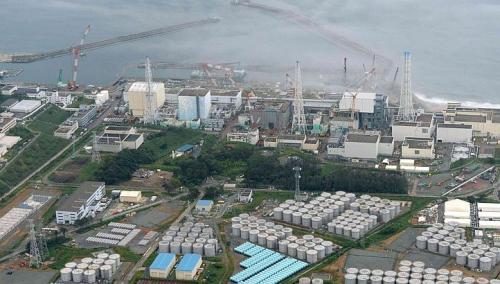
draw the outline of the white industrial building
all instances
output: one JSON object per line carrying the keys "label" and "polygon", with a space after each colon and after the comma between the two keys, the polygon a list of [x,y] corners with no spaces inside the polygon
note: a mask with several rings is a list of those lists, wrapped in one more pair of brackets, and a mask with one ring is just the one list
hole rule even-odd
{"label": "white industrial building", "polygon": [[181,261],[177,264],[175,273],[176,277],[176,280],[181,280],[190,281],[194,280],[195,277],[202,264],[202,259],[201,255],[197,254],[186,254],[182,257]]}
{"label": "white industrial building", "polygon": [[129,203],[139,203],[142,197],[142,195],[141,191],[122,190],[120,193],[120,198],[119,196],[120,202]]}
{"label": "white industrial building", "polygon": [[89,181],[83,183],[67,198],[60,204],[56,210],[56,224],[73,224],[77,221],[92,215],[96,211],[99,201],[105,194],[105,184],[102,182],[93,182]]}
{"label": "white industrial building", "polygon": [[137,149],[143,144],[144,140],[144,135],[141,133],[137,133],[136,128],[128,126],[120,126],[112,125],[106,127],[102,135],[97,137],[96,146],[97,151],[118,153],[124,149]]}
{"label": "white industrial building", "polygon": [[197,212],[210,212],[214,204],[215,203],[211,200],[202,200],[204,199],[200,200],[196,203],[195,208]]}
{"label": "white industrial building", "polygon": [[189,121],[197,119],[208,119],[210,115],[210,110],[212,105],[211,98],[211,94],[210,90],[201,88],[195,88],[187,89],[182,89],[178,96],[178,119],[182,121]]}
{"label": "white industrial building", "polygon": [[153,262],[149,268],[149,273],[151,278],[156,278],[167,279],[168,276],[174,267],[175,265],[176,259],[176,255],[171,253],[166,253],[160,252]]}
{"label": "white industrial building", "polygon": [[[457,222],[462,227],[471,227],[471,206],[469,202],[462,200],[458,199],[454,199],[449,201],[445,202],[444,211],[444,222],[446,223],[452,221]],[[500,203],[477,203],[478,212],[477,210],[479,225],[479,229],[500,229]]]}
{"label": "white industrial building", "polygon": [[436,136],[436,141],[443,143],[471,143],[473,134],[472,125],[464,124],[448,124],[440,123],[437,125]]}
{"label": "white industrial building", "polygon": [[22,100],[12,106],[8,109],[12,112],[23,113],[30,113],[36,110],[40,107],[41,107],[41,101],[37,100]]}
{"label": "white industrial building", "polygon": [[61,94],[57,91],[52,91],[47,98],[49,103],[52,103],[58,105],[67,106],[72,104],[74,100],[74,98],[71,93],[63,93]]}
{"label": "white industrial building", "polygon": [[444,223],[452,222],[456,222],[462,227],[470,227],[470,203],[459,199],[454,199],[444,203]]}
{"label": "white industrial building", "polygon": [[406,137],[401,146],[401,158],[410,159],[435,159],[434,140],[431,138],[426,138]]}
{"label": "white industrial building", "polygon": [[[148,90],[148,82],[135,82],[130,85],[127,91],[124,92],[124,100],[128,102],[129,108],[133,116],[141,118],[144,116],[145,109],[148,104],[148,98],[147,100]],[[157,82],[153,82],[151,88],[152,86],[152,93],[153,97],[152,102],[152,111],[154,112],[161,108],[165,102],[165,88],[163,83]]]}
{"label": "white industrial building", "polygon": [[240,90],[229,91],[225,90],[213,90],[215,91],[211,91],[211,102],[214,104],[229,104],[234,105],[235,109],[239,110],[242,104],[242,91]]}
{"label": "white industrial building", "polygon": [[253,193],[252,189],[244,189],[240,191],[238,195],[238,201],[244,203],[248,203],[252,201],[253,197]]}
{"label": "white industrial building", "polygon": [[392,135],[396,141],[404,141],[405,137],[427,138],[431,138],[433,134],[436,122],[433,114],[421,114],[417,116],[417,117],[415,122],[411,122],[397,121],[393,123],[392,128]]}
{"label": "white industrial building", "polygon": [[341,146],[328,146],[327,151],[328,155],[339,156],[351,159],[371,160],[375,160],[380,156],[392,156],[394,149],[394,139],[389,136],[385,136],[381,137],[378,133],[365,134],[359,133],[349,133],[345,138]]}
{"label": "white industrial building", "polygon": [[77,121],[68,121],[70,120],[63,122],[54,132],[54,136],[59,137],[65,139],[70,139],[74,135],[77,130],[79,126]]}
{"label": "white industrial building", "polygon": [[500,137],[500,109],[480,108],[476,108],[462,107],[460,103],[449,103],[443,112],[445,124],[464,124],[471,125],[473,130],[474,136],[487,136]]}

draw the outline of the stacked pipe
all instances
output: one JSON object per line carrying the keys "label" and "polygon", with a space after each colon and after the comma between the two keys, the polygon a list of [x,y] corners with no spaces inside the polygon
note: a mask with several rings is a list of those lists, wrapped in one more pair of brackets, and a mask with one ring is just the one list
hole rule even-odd
{"label": "stacked pipe", "polygon": [[382,222],[388,222],[402,211],[400,202],[381,198],[368,195],[363,195],[358,198],[352,193],[347,193],[343,191],[337,191],[333,193],[324,192],[307,203],[288,200],[273,209],[273,218],[276,220],[291,223],[313,229],[319,229],[327,225],[338,217],[342,215],[346,210],[350,210],[376,216]]}
{"label": "stacked pipe", "polygon": [[500,280],[493,279],[465,277],[462,271],[458,270],[436,269],[430,267],[426,268],[424,262],[419,261],[401,260],[396,272],[391,270],[386,271],[375,269],[375,270],[355,268],[353,267],[345,269],[344,284],[351,284],[426,284],[443,283],[441,284],[452,283],[481,283],[500,284]]}
{"label": "stacked pipe", "polygon": [[178,254],[187,254],[192,253],[199,254],[203,256],[215,256],[219,249],[219,245],[213,229],[204,223],[198,223],[186,222],[180,226],[175,225],[171,226],[164,234],[159,244],[159,252]]}
{"label": "stacked pipe", "polygon": [[305,235],[301,238],[292,235],[292,229],[288,227],[277,224],[246,214],[242,214],[231,219],[231,232],[232,236],[272,249],[310,263],[314,263],[322,259],[341,248],[329,241],[326,241],[321,238],[316,238],[312,235]]}
{"label": "stacked pipe", "polygon": [[472,242],[465,241],[465,229],[459,228],[457,223],[451,222],[444,225],[439,223],[434,224],[420,235],[416,237],[416,247],[425,250],[447,256],[454,257],[458,265],[465,266],[472,270],[491,271],[500,261],[500,247],[491,247],[487,244],[483,244],[481,240],[475,240]]}
{"label": "stacked pipe", "polygon": [[355,239],[359,239],[363,236],[369,231],[377,225],[377,221],[378,217],[375,215],[371,215],[367,213],[362,213],[358,211],[354,211],[350,209],[348,209],[334,220],[329,223],[327,228],[329,232],[333,234],[342,235],[345,237]]}
{"label": "stacked pipe", "polygon": [[62,282],[89,283],[96,283],[98,278],[106,281],[110,281],[115,273],[119,268],[121,264],[121,258],[119,254],[99,253],[96,258],[87,257],[82,259],[78,262],[70,262],[66,263],[64,268],[60,269],[60,278]]}

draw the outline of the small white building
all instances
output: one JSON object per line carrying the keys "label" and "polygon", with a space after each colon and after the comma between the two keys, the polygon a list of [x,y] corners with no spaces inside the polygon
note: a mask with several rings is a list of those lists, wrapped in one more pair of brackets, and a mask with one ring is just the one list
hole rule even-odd
{"label": "small white building", "polygon": [[122,190],[120,194],[120,202],[127,203],[139,203],[142,197],[142,195],[141,191],[134,191],[126,190]]}
{"label": "small white building", "polygon": [[204,213],[210,212],[214,204],[215,203],[211,200],[206,200],[200,199],[196,204],[195,208],[197,212],[206,212]]}
{"label": "small white building", "polygon": [[434,159],[435,157],[434,146],[434,142],[432,138],[426,138],[406,137],[401,146],[401,157],[407,159],[405,158],[414,159]]}
{"label": "small white building", "polygon": [[378,148],[378,155],[381,156],[392,156],[394,151],[394,138],[391,136],[381,136],[379,141]]}
{"label": "small white building", "polygon": [[77,121],[66,121],[60,125],[54,132],[54,136],[59,137],[65,139],[70,139],[74,135],[77,130],[79,126]]}
{"label": "small white building", "polygon": [[32,112],[36,110],[40,107],[41,107],[41,101],[39,100],[22,100],[10,107],[10,111],[16,113],[25,113],[27,114]]}
{"label": "small white building", "polygon": [[100,199],[105,196],[105,184],[102,182],[95,182],[89,181],[81,184],[69,197],[62,201],[56,210],[56,224],[73,224],[77,221],[91,216],[96,212],[98,205]]}
{"label": "small white building", "polygon": [[238,195],[238,201],[244,203],[249,203],[252,201],[253,197],[253,191],[250,189],[244,189],[240,191]]}
{"label": "small white building", "polygon": [[61,93],[61,95],[58,91],[54,91],[48,95],[48,102],[51,103],[64,106],[67,106],[72,104],[74,100],[74,98],[71,93]]}
{"label": "small white building", "polygon": [[431,138],[433,134],[435,125],[435,118],[433,114],[420,114],[416,119],[416,121],[412,122],[397,121],[393,123],[392,128],[392,135],[395,141],[404,141],[405,137],[427,138]]}
{"label": "small white building", "polygon": [[472,141],[473,132],[472,125],[462,124],[448,124],[440,123],[437,125],[436,138],[437,142],[446,143],[471,143]]}

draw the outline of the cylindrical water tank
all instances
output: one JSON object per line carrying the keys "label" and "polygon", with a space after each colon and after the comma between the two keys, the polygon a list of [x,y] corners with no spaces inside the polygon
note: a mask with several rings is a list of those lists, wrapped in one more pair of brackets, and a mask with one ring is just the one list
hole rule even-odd
{"label": "cylindrical water tank", "polygon": [[270,249],[274,249],[273,250],[277,248],[277,237],[275,236],[268,236],[266,239],[266,247]]}
{"label": "cylindrical water tank", "polygon": [[203,243],[194,243],[192,246],[192,251],[194,254],[198,254],[202,256],[204,255],[203,251],[204,245]]}
{"label": "cylindrical water tank", "polygon": [[442,281],[446,283],[448,283],[449,279],[449,276],[447,275],[437,275],[436,277],[436,281]]}
{"label": "cylindrical water tank", "polygon": [[437,274],[440,275],[446,275],[446,276],[450,274],[449,270],[445,269],[439,269],[438,271],[437,269]]}
{"label": "cylindrical water tank", "polygon": [[492,266],[495,266],[497,262],[496,255],[496,254],[490,251],[484,253],[484,256],[490,258],[492,263]]}
{"label": "cylindrical water tank", "polygon": [[423,280],[427,280],[434,281],[436,279],[436,275],[434,274],[424,274],[423,276]]}
{"label": "cylindrical water tank", "polygon": [[288,223],[292,222],[292,217],[293,211],[289,210],[284,210],[282,213],[282,220],[285,222],[290,222]]}
{"label": "cylindrical water tank", "polygon": [[96,278],[100,278],[100,265],[92,264],[90,265],[89,265],[88,269],[90,270],[94,270],[96,275]]}
{"label": "cylindrical water tank", "polygon": [[321,245],[316,245],[315,247],[314,245],[314,250],[318,251],[317,252],[317,256],[319,260],[321,260],[326,257],[325,247]]}
{"label": "cylindrical water tank", "polygon": [[158,249],[160,253],[169,253],[170,251],[170,242],[166,241],[161,241],[160,240]]}
{"label": "cylindrical water tank", "polygon": [[83,274],[84,270],[80,269],[77,268],[77,269],[72,270],[72,281],[76,283],[79,283],[83,282]]}
{"label": "cylindrical water tank", "polygon": [[479,266],[480,270],[487,272],[487,271],[491,271],[492,267],[492,260],[488,257],[480,257],[479,262]]}
{"label": "cylindrical water tank", "polygon": [[449,255],[452,257],[456,257],[456,253],[461,250],[461,246],[457,244],[451,244],[449,250]]}
{"label": "cylindrical water tank", "polygon": [[397,274],[396,272],[391,270],[386,270],[388,271],[384,271],[384,276],[387,277],[391,277],[396,278]]}
{"label": "cylindrical water tank", "polygon": [[409,278],[410,276],[411,275],[407,272],[398,272],[397,275],[398,278]]}
{"label": "cylindrical water tank", "polygon": [[424,274],[436,274],[437,272],[438,271],[434,268],[430,267],[424,269]]}
{"label": "cylindrical water tank", "polygon": [[214,244],[208,243],[204,245],[204,252],[205,256],[210,257],[212,257],[216,255],[216,248]]}
{"label": "cylindrical water tank", "polygon": [[288,246],[290,242],[287,240],[280,240],[278,243],[278,250],[281,254],[282,253],[286,254],[288,249]]}
{"label": "cylindrical water tank", "polygon": [[460,283],[462,281],[462,277],[460,276],[450,276],[449,278],[449,282],[452,283],[456,282]]}
{"label": "cylindrical water tank", "polygon": [[77,263],[73,262],[69,262],[65,264],[65,266],[66,268],[75,269],[77,265]]}
{"label": "cylindrical water tank", "polygon": [[294,243],[289,243],[288,246],[287,250],[287,254],[292,257],[296,257],[297,255],[297,250],[299,246],[298,244]]}
{"label": "cylindrical water tank", "polygon": [[236,224],[232,224],[231,229],[232,227],[232,236],[239,237],[240,237],[240,231],[242,227],[242,225],[238,223]]}
{"label": "cylindrical water tank", "polygon": [[368,284],[368,282],[370,277],[369,275],[365,275],[361,274],[357,276],[357,283],[360,284]]}
{"label": "cylindrical water tank", "polygon": [[188,243],[186,242],[181,244],[181,253],[184,254],[188,254],[192,253],[192,243]]}
{"label": "cylindrical water tank", "polygon": [[436,239],[432,238],[427,240],[427,249],[431,252],[438,252],[438,245],[439,241]]}
{"label": "cylindrical water tank", "polygon": [[424,268],[420,267],[413,266],[411,269],[412,274],[413,273],[417,273],[422,274],[424,273]]}
{"label": "cylindrical water tank", "polygon": [[382,283],[385,284],[393,284],[395,283],[395,279],[396,278],[387,276],[383,278]]}
{"label": "cylindrical water tank", "polygon": [[422,282],[422,280],[420,279],[409,279],[408,283],[411,284],[421,284]]}
{"label": "cylindrical water tank", "polygon": [[411,271],[411,267],[407,266],[402,266],[401,264],[398,268],[398,271],[403,272],[405,272],[410,273]]}
{"label": "cylindrical water tank", "polygon": [[439,254],[445,255],[449,255],[450,251],[450,246],[449,242],[444,241],[440,241],[438,244],[438,250]]}
{"label": "cylindrical water tank", "polygon": [[306,251],[306,259],[308,263],[314,263],[318,261],[318,252],[316,250],[312,249]]}
{"label": "cylindrical water tank", "polygon": [[85,270],[83,274],[84,281],[87,283],[95,283],[96,281],[96,274],[95,270]]}
{"label": "cylindrical water tank", "polygon": [[410,279],[402,278],[397,278],[396,280],[396,284],[407,284],[409,280]]}
{"label": "cylindrical water tank", "polygon": [[311,227],[314,229],[319,229],[321,227],[322,223],[322,217],[312,217],[311,220]]}
{"label": "cylindrical water tank", "polygon": [[280,207],[278,207],[273,209],[273,218],[276,220],[282,220],[283,218],[283,213],[284,209]]}
{"label": "cylindrical water tank", "polygon": [[476,283],[481,284],[487,284],[491,282],[487,279],[482,277],[481,277],[477,278],[476,279]]}
{"label": "cylindrical water tank", "polygon": [[292,212],[292,220],[293,224],[300,225],[302,224],[301,219],[302,221],[302,213],[298,212],[294,212],[293,214]]}
{"label": "cylindrical water tank", "polygon": [[344,284],[356,284],[357,275],[355,274],[345,274],[344,279]]}
{"label": "cylindrical water tank", "polygon": [[358,272],[358,274],[365,275],[371,275],[371,271],[370,269],[362,268],[364,269],[360,269]]}
{"label": "cylindrical water tank", "polygon": [[469,254],[467,257],[467,266],[472,269],[477,269],[479,266],[479,255],[473,254]]}
{"label": "cylindrical water tank", "polygon": [[471,284],[475,282],[476,281],[475,278],[471,277],[464,277],[462,280],[463,283],[467,284]]}
{"label": "cylindrical water tank", "polygon": [[301,222],[302,226],[309,227],[311,227],[311,222],[312,216],[308,214],[303,214],[302,216],[302,220]]}
{"label": "cylindrical water tank", "polygon": [[105,265],[109,265],[112,269],[111,270],[112,273],[115,273],[117,269],[117,265],[115,260],[111,260],[109,259],[104,262]]}
{"label": "cylindrical water tank", "polygon": [[379,211],[381,219],[382,222],[386,223],[390,221],[391,219],[391,214],[389,210],[387,209],[383,209]]}
{"label": "cylindrical water tank", "polygon": [[300,279],[299,277],[299,282],[297,283],[302,284],[309,284],[311,283],[311,279],[307,277],[301,277]]}
{"label": "cylindrical water tank", "polygon": [[184,242],[184,239],[186,238],[179,236],[175,236],[177,237],[174,237],[173,241],[175,242],[179,242],[180,243]]}
{"label": "cylindrical water tank", "polygon": [[343,236],[347,237],[351,237],[352,228],[348,226],[345,226],[343,229]]}
{"label": "cylindrical water tank", "polygon": [[464,265],[464,267],[467,263],[467,259],[468,253],[463,251],[457,251],[456,254],[456,263],[459,265]]}
{"label": "cylindrical water tank", "polygon": [[285,226],[282,230],[283,234],[284,232],[285,238],[291,237],[289,236],[292,236],[292,228],[286,227]]}
{"label": "cylindrical water tank", "polygon": [[181,254],[181,243],[179,242],[171,242],[170,245],[170,253],[177,254]]}
{"label": "cylindrical water tank", "polygon": [[253,229],[249,231],[249,238],[250,242],[255,243],[259,242],[258,241],[258,238],[259,230]]}
{"label": "cylindrical water tank", "polygon": [[99,253],[97,256],[97,258],[106,260],[109,256],[109,254],[107,253]]}
{"label": "cylindrical water tank", "polygon": [[240,237],[244,240],[248,240],[249,238],[250,227],[244,227],[240,229]]}
{"label": "cylindrical water tank", "polygon": [[259,233],[258,236],[258,244],[261,246],[266,246],[267,239],[268,235],[267,233]]}
{"label": "cylindrical water tank", "polygon": [[112,268],[110,265],[104,265],[100,267],[100,272],[101,278],[108,280],[111,280],[113,275]]}
{"label": "cylindrical water tank", "polygon": [[93,259],[89,257],[86,257],[81,259],[81,263],[91,264],[93,260]]}
{"label": "cylindrical water tank", "polygon": [[495,253],[496,255],[496,261],[497,263],[500,262],[500,248],[498,247],[492,247],[488,250],[491,252]]}
{"label": "cylindrical water tank", "polygon": [[417,236],[416,239],[416,247],[420,249],[426,249],[427,245],[427,238],[424,236]]}
{"label": "cylindrical water tank", "polygon": [[92,263],[101,266],[99,265],[103,265],[105,260],[103,259],[98,258],[94,259]]}
{"label": "cylindrical water tank", "polygon": [[307,248],[304,246],[298,246],[296,252],[297,250],[297,258],[300,260],[306,260],[306,256]]}
{"label": "cylindrical water tank", "polygon": [[85,263],[79,263],[76,268],[78,269],[85,270],[88,268],[89,264]]}
{"label": "cylindrical water tank", "polygon": [[61,281],[66,282],[70,282],[72,279],[72,269],[67,267],[65,267],[60,270],[61,280]]}
{"label": "cylindrical water tank", "polygon": [[330,255],[333,251],[333,242],[329,241],[324,241],[320,244],[325,247],[325,255]]}

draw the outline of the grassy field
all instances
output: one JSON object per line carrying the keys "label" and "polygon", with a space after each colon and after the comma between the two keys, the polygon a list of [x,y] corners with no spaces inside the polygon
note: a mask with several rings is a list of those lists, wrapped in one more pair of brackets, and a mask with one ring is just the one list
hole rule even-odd
{"label": "grassy field", "polygon": [[140,260],[142,256],[134,253],[128,249],[124,247],[118,247],[118,246],[113,248],[114,251],[121,256],[121,260],[125,262],[134,262],[134,263]]}
{"label": "grassy field", "polygon": [[50,268],[58,270],[64,267],[65,264],[77,258],[90,257],[92,253],[103,249],[93,249],[77,248],[61,245],[49,248],[49,254],[50,258],[54,261],[50,266]]}
{"label": "grassy field", "polygon": [[53,132],[61,122],[71,115],[69,113],[51,105],[43,111],[27,126],[29,130],[40,133],[38,137],[5,168],[0,171],[0,193],[4,193],[11,187],[16,185],[31,173],[52,157],[69,143],[67,140],[53,136]]}

